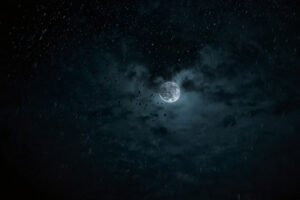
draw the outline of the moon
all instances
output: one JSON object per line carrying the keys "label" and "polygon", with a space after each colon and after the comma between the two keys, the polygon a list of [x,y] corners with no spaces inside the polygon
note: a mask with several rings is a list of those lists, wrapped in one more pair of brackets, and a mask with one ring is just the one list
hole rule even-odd
{"label": "moon", "polygon": [[169,81],[162,84],[159,89],[159,95],[162,100],[168,103],[173,103],[177,101],[180,97],[180,89],[177,83]]}

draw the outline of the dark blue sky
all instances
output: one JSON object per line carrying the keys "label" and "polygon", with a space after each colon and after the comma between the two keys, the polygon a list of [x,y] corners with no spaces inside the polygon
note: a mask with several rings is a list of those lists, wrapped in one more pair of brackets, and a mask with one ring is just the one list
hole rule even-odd
{"label": "dark blue sky", "polygon": [[[4,10],[0,22],[5,34],[4,41],[8,46],[3,51],[1,83],[0,142],[4,176],[5,189],[15,196],[20,194],[35,199],[116,199],[145,200],[168,199],[176,200],[277,199],[299,199],[299,149],[300,100],[299,83],[299,49],[300,33],[296,30],[299,25],[299,5],[291,1],[208,1],[167,1],[154,0],[150,1],[97,1],[79,2],[55,1],[46,3],[12,2]],[[175,81],[181,87],[181,97],[177,102],[170,104],[163,102],[158,95],[159,86],[166,81]]]}

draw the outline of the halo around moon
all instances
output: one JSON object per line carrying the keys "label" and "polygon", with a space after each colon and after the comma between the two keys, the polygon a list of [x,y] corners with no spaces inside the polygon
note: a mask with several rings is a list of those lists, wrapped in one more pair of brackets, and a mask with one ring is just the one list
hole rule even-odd
{"label": "halo around moon", "polygon": [[177,101],[180,97],[180,89],[177,83],[169,81],[162,84],[159,89],[159,95],[162,100],[168,103],[173,103]]}

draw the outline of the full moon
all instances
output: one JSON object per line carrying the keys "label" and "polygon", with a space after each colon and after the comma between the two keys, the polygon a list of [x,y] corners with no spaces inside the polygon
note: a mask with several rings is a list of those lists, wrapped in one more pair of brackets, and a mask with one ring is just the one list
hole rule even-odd
{"label": "full moon", "polygon": [[162,100],[168,103],[172,103],[177,101],[179,99],[180,95],[180,89],[177,83],[168,81],[168,82],[163,83],[160,87],[159,91],[159,95]]}

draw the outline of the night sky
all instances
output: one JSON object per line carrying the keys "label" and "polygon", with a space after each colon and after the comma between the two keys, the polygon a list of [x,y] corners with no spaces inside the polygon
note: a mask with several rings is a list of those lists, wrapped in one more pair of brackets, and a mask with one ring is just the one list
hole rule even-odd
{"label": "night sky", "polygon": [[[0,92],[0,163],[1,199],[26,199],[131,200],[300,200],[300,48],[300,2],[283,0],[170,0],[110,1],[106,0],[33,2],[12,0],[0,7],[1,47]],[[181,95],[179,100],[173,103],[163,102],[159,95],[159,87],[168,80],[179,84]]]}

